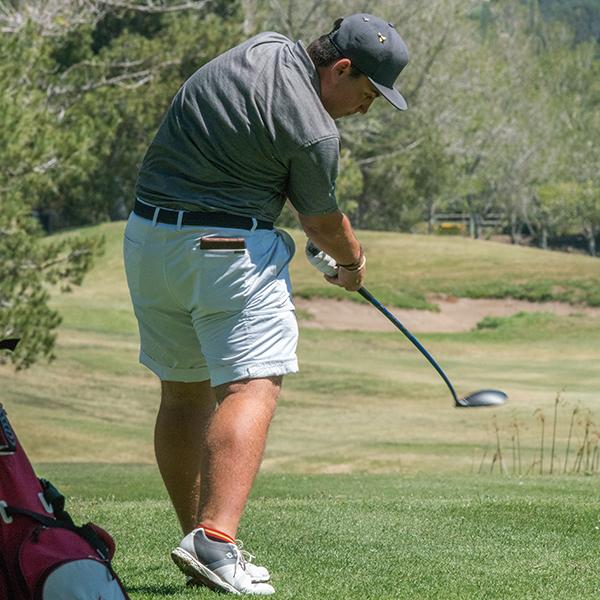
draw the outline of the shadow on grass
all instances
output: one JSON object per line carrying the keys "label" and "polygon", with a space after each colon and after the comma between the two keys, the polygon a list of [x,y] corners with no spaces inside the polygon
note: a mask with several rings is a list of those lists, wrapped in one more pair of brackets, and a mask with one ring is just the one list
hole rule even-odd
{"label": "shadow on grass", "polygon": [[166,596],[171,596],[181,594],[184,589],[181,585],[145,585],[133,586],[129,585],[127,588],[127,593],[141,593],[158,594]]}
{"label": "shadow on grass", "polygon": [[126,589],[129,594],[137,593],[142,594],[148,594],[159,598],[175,596],[181,598],[183,594],[186,598],[188,593],[190,597],[199,598],[217,598],[227,594],[219,590],[212,590],[203,586],[198,586],[190,587],[183,585],[153,584],[145,584],[143,585],[127,585]]}

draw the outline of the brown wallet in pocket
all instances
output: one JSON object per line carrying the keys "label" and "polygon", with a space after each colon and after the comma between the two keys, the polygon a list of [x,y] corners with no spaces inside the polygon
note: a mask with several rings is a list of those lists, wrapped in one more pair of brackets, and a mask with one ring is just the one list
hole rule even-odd
{"label": "brown wallet in pocket", "polygon": [[197,247],[204,250],[244,250],[246,247],[246,243],[244,238],[221,237],[203,237],[198,240]]}

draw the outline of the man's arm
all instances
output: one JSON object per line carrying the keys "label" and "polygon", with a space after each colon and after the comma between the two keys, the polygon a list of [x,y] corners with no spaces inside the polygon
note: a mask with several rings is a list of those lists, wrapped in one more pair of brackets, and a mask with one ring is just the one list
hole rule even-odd
{"label": "man's arm", "polygon": [[354,234],[349,220],[337,207],[335,195],[335,181],[337,176],[339,161],[339,137],[330,136],[302,149],[293,156],[290,163],[287,194],[291,202],[297,211],[300,224],[313,243],[330,256],[340,265],[337,277],[325,276],[328,282],[341,286],[350,291],[355,291],[361,286],[364,275],[364,259],[360,244]]}
{"label": "man's arm", "polygon": [[362,248],[354,233],[349,220],[346,215],[339,211],[322,215],[309,216],[298,213],[298,219],[308,237],[322,250],[336,260],[340,268],[337,277],[324,276],[329,282],[343,287],[349,291],[355,291],[361,287],[365,274],[365,260]]}

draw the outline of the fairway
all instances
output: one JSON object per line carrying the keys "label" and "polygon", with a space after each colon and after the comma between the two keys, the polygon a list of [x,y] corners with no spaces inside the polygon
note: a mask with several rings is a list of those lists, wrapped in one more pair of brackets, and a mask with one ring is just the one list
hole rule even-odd
{"label": "fairway", "polygon": [[[486,319],[471,331],[459,333],[416,333],[442,366],[460,394],[493,386],[510,394],[507,406],[491,409],[456,410],[444,382],[400,332],[339,331],[308,329],[300,313],[300,374],[287,377],[271,429],[263,467],[239,535],[272,571],[278,598],[311,599],[468,599],[597,598],[599,594],[600,400],[600,319],[576,312],[564,317],[541,312]],[[20,439],[38,470],[66,493],[77,521],[95,520],[115,535],[118,547],[116,566],[134,599],[215,598],[211,592],[186,590],[168,555],[180,534],[154,465],[152,430],[159,399],[158,380],[137,363],[138,336],[123,276],[121,250],[122,222],[83,230],[84,235],[100,233],[106,236],[106,250],[80,289],[52,298],[64,321],[58,330],[57,361],[16,373],[7,365],[0,367],[1,398]],[[369,254],[369,289],[390,306],[429,306],[432,293],[476,297],[484,289],[521,297],[579,301],[593,306],[600,297],[598,259],[469,240],[363,232]],[[344,295],[311,270],[299,250],[291,268],[296,292],[304,297]],[[303,244],[300,232],[292,232],[301,250]]]}

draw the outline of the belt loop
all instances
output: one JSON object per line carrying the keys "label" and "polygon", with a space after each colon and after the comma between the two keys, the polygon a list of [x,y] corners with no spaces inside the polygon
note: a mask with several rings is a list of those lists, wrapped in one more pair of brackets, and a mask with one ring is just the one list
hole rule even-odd
{"label": "belt loop", "polygon": [[160,207],[156,206],[158,207],[155,207],[154,213],[152,221],[152,226],[155,227],[157,223],[158,215],[159,217]]}
{"label": "belt loop", "polygon": [[180,230],[182,229],[182,222],[184,214],[184,212],[185,211],[182,210],[178,211],[177,224],[177,229]]}
{"label": "belt loop", "polygon": [[251,216],[252,223],[252,227],[250,231],[250,233],[254,233],[258,225],[258,222],[256,218],[252,217]]}

